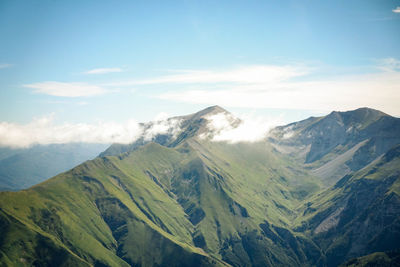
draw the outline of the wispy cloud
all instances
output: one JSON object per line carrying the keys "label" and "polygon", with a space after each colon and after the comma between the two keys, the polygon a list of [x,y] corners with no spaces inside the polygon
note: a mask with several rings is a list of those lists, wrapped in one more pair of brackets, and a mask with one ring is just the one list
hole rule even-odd
{"label": "wispy cloud", "polygon": [[302,66],[285,66],[263,65],[253,65],[251,66],[244,66],[226,70],[190,70],[170,71],[177,73],[153,78],[151,79],[127,81],[108,84],[106,85],[115,86],[148,85],[157,84],[200,84],[223,83],[261,83],[266,84],[279,81],[287,80],[287,79],[305,75],[309,72],[309,68]]}
{"label": "wispy cloud", "polygon": [[2,69],[9,68],[13,66],[13,64],[1,63],[0,64],[0,69]]}
{"label": "wispy cloud", "polygon": [[389,72],[393,72],[400,71],[400,60],[393,58],[383,58],[385,59],[378,60],[378,68],[384,71]]}
{"label": "wispy cloud", "polygon": [[84,74],[101,74],[114,73],[123,72],[123,69],[119,68],[97,68],[95,69],[94,69],[84,72]]}
{"label": "wispy cloud", "polygon": [[107,92],[104,88],[94,85],[86,83],[68,83],[52,81],[43,82],[28,84],[24,85],[24,87],[36,89],[33,92],[55,96],[66,97],[83,97],[99,95],[103,94]]}
{"label": "wispy cloud", "polygon": [[[254,68],[247,68],[230,72],[236,75],[224,75],[219,79],[209,77],[221,77],[218,73],[214,75],[207,71],[207,78],[201,80],[210,84],[198,85],[198,89],[186,89],[167,91],[154,97],[181,102],[201,104],[211,104],[216,103],[228,107],[261,108],[295,109],[310,110],[347,110],[365,106],[382,110],[396,116],[400,115],[400,73],[398,69],[398,61],[394,59],[385,60],[385,69],[380,63],[381,72],[355,75],[345,75],[314,78],[310,76],[304,76],[309,72],[303,69],[287,67],[281,68],[255,68],[254,72],[247,70],[254,70]],[[178,81],[196,80],[197,82],[201,79],[189,79],[186,75],[192,77],[193,71],[174,76],[179,77]],[[153,79],[153,81],[168,81],[164,78]],[[292,79],[301,75],[300,79]],[[222,81],[230,84],[219,83]],[[272,71],[268,73],[267,69]]]}
{"label": "wispy cloud", "polygon": [[400,13],[400,7],[398,7],[394,9],[391,11],[395,13]]}

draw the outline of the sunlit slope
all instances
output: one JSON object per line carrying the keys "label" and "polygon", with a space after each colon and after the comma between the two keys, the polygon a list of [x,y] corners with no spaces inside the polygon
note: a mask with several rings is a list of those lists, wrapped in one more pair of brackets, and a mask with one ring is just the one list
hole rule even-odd
{"label": "sunlit slope", "polygon": [[[218,252],[224,260],[232,264],[240,265],[253,264],[290,264],[295,265],[305,261],[303,255],[297,255],[292,248],[282,247],[264,233],[263,226],[269,231],[269,224],[279,227],[288,228],[291,220],[296,216],[292,210],[305,195],[318,189],[317,184],[302,171],[297,169],[287,160],[276,155],[267,143],[245,144],[236,144],[216,143],[192,139],[176,149],[182,153],[186,154],[188,159],[173,177],[170,183],[179,202],[188,214],[192,224],[197,227],[194,236],[195,244],[212,253]],[[287,167],[292,166],[292,171]]]}
{"label": "sunlit slope", "polygon": [[[29,265],[41,257],[39,253],[43,246],[38,240],[46,238],[51,245],[47,252],[50,256],[62,249],[90,264],[104,264],[112,266],[128,266],[128,263],[137,262],[144,265],[163,264],[169,263],[175,265],[189,264],[193,261],[200,265],[208,265],[213,262],[199,249],[194,248],[191,237],[192,227],[180,205],[170,197],[138,167],[134,167],[129,164],[130,157],[123,161],[112,157],[110,158],[99,158],[81,165],[70,171],[28,190],[14,193],[1,193],[0,198],[2,214],[2,229],[11,229],[3,231],[1,249],[3,256],[2,261]],[[170,159],[164,163],[172,164],[174,153],[163,154],[161,146],[157,155]],[[59,257],[49,258],[48,264],[54,264]],[[30,234],[26,235],[20,233],[15,226]],[[19,221],[17,226],[12,221]],[[152,151],[152,145],[147,148]],[[168,167],[161,162],[161,166]],[[20,255],[23,251],[27,255]]]}
{"label": "sunlit slope", "polygon": [[[193,138],[174,148],[169,148],[153,143],[148,144],[132,152],[93,160],[79,166],[70,171],[26,191],[0,194],[2,221],[5,237],[1,241],[2,261],[31,265],[34,260],[40,258],[41,240],[45,238],[50,245],[47,252],[50,256],[61,251],[72,260],[84,264],[104,264],[114,266],[140,264],[147,266],[160,264],[177,265],[221,265],[221,260],[234,265],[301,265],[308,261],[302,246],[314,246],[303,236],[296,237],[287,229],[295,215],[293,209],[308,194],[318,189],[316,183],[287,159],[278,156],[266,143],[233,145],[221,143],[214,143]],[[282,246],[285,238],[279,235],[289,235],[294,241],[293,245]],[[46,261],[52,262],[60,258],[55,257]],[[25,251],[25,255],[20,255],[20,251]]]}

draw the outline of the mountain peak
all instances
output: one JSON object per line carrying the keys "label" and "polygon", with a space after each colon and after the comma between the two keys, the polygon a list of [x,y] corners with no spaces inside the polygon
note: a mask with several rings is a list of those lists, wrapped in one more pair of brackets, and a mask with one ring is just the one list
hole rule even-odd
{"label": "mountain peak", "polygon": [[214,111],[221,112],[227,112],[227,111],[218,105],[213,105],[215,106],[211,106],[204,109],[203,111],[212,112],[216,112]]}
{"label": "mountain peak", "polygon": [[377,120],[381,118],[386,116],[390,117],[391,116],[387,114],[378,110],[373,109],[371,108],[364,107],[353,110],[342,112],[334,111],[329,114],[326,118],[336,118],[341,121],[346,125],[350,125],[354,123],[357,123],[364,126],[364,127]]}
{"label": "mountain peak", "polygon": [[[199,117],[203,117],[207,115],[214,115],[220,113],[230,113],[221,107],[217,105],[215,105],[206,108],[193,114],[192,115],[192,116]],[[190,114],[189,116],[191,116]]]}
{"label": "mountain peak", "polygon": [[391,116],[381,111],[374,109],[366,107],[362,107],[352,111],[348,111],[351,112],[361,114],[363,114],[365,116],[372,116],[376,117],[387,116]]}
{"label": "mountain peak", "polygon": [[360,117],[372,117],[391,116],[379,110],[378,110],[366,107],[362,107],[354,110],[346,111],[333,111],[328,115],[335,114],[346,115],[350,115]]}
{"label": "mountain peak", "polygon": [[185,121],[190,122],[196,121],[201,119],[205,119],[210,116],[222,113],[227,114],[232,114],[218,105],[214,105],[206,108],[195,113],[184,116],[176,117]]}
{"label": "mountain peak", "polygon": [[[155,142],[165,146],[173,147],[188,139],[209,131],[208,126],[210,116],[211,117],[218,114],[222,114],[226,116],[230,119],[230,123],[234,126],[237,126],[240,122],[240,120],[236,118],[230,113],[218,105],[214,105],[192,114],[170,118],[168,120],[177,122],[179,123],[170,125],[168,131],[155,134],[151,132],[153,126],[152,122],[143,124],[145,128],[145,130],[141,136],[137,139],[132,141],[132,143],[127,145],[117,144],[111,145],[107,150],[100,154],[100,156],[117,155],[126,152],[132,151],[150,142]],[[146,137],[146,132],[149,128],[151,138]]]}

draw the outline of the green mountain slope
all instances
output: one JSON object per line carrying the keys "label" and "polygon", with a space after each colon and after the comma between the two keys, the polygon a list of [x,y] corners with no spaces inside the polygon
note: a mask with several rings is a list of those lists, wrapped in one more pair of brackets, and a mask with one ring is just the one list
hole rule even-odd
{"label": "green mountain slope", "polygon": [[[336,266],[352,258],[380,251],[399,249],[400,231],[400,180],[400,145],[395,146],[371,162],[367,161],[363,167],[346,175],[330,188],[300,160],[308,156],[280,152],[284,145],[266,140],[255,143],[239,143],[213,142],[201,134],[207,131],[207,115],[226,111],[218,107],[212,107],[191,115],[181,117],[181,132],[155,136],[150,140],[144,138],[130,145],[113,145],[101,156],[22,192],[0,192],[0,265],[13,266],[218,266]],[[376,137],[379,131],[386,134],[385,114],[363,124]],[[360,149],[361,145],[356,149],[343,151],[341,160],[331,161],[333,168],[338,168]],[[300,131],[317,123],[324,118],[311,118],[298,124]],[[291,143],[286,143],[287,148],[298,149]],[[232,118],[233,125],[241,122]]]}
{"label": "green mountain slope", "polygon": [[[93,161],[87,162],[68,172],[26,191],[5,193],[1,194],[2,213],[3,221],[15,220],[20,222],[20,227],[34,236],[43,236],[48,239],[53,249],[49,249],[50,256],[60,250],[70,250],[70,254],[89,264],[104,264],[112,266],[128,266],[128,262],[136,262],[149,265],[174,261],[175,266],[187,262],[187,257],[201,265],[209,261],[202,251],[191,246],[191,226],[181,207],[148,177],[137,168],[124,169],[129,166],[128,161],[132,158],[128,158],[122,163],[116,158],[99,158]],[[3,242],[1,248],[3,255],[7,255],[8,260],[15,264],[22,261],[18,258],[9,257],[21,251],[27,252],[25,256],[20,255],[27,264],[32,264],[32,260],[39,257],[37,250],[41,250],[41,244],[29,239],[29,235],[16,235],[11,232]],[[26,247],[22,249],[14,246],[7,246],[15,242],[26,244],[31,244],[31,249]],[[161,155],[163,151],[158,151],[157,155]],[[149,151],[155,148],[148,146]],[[150,253],[152,257],[145,257]]]}
{"label": "green mountain slope", "polygon": [[0,148],[0,190],[17,190],[24,189],[39,183],[62,172],[66,171],[87,160],[94,158],[108,146],[104,144],[94,144],[72,143],[70,144],[37,145],[30,148],[17,149],[7,148]]}
{"label": "green mountain slope", "polygon": [[[288,163],[272,153],[272,148],[266,144],[238,145],[216,144],[191,138],[175,148],[168,148],[154,143],[150,143],[130,153],[96,159],[83,164],[46,182],[25,191],[0,194],[2,217],[5,225],[12,220],[20,222],[19,228],[31,234],[19,235],[7,230],[7,238],[1,244],[3,259],[15,263],[21,259],[12,257],[22,248],[8,245],[14,243],[31,244],[31,248],[23,248],[27,255],[23,258],[28,264],[40,255],[35,251],[42,246],[36,240],[38,235],[48,238],[54,248],[49,255],[59,250],[67,251],[70,258],[75,257],[90,264],[101,263],[112,266],[141,264],[145,266],[164,264],[180,266],[185,263],[213,264],[218,265],[223,260],[234,265],[298,265],[306,262],[302,246],[312,246],[304,236],[295,237],[287,228],[297,200],[304,198],[305,192],[318,190],[318,186],[301,170],[294,172],[287,167]],[[281,247],[283,242],[277,231],[293,239],[293,246]],[[304,191],[300,192],[296,185],[304,179]],[[34,236],[35,240],[30,241],[29,236]]]}

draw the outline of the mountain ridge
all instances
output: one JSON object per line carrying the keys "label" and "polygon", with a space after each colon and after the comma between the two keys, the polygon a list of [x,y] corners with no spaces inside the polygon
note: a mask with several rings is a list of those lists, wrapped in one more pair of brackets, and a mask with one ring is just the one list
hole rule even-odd
{"label": "mountain ridge", "polygon": [[[346,173],[330,186],[312,172],[314,167],[303,161],[307,156],[297,157],[279,151],[285,126],[275,128],[269,138],[255,142],[216,142],[193,133],[208,124],[204,116],[227,112],[217,106],[210,109],[186,116],[185,136],[179,138],[181,132],[167,142],[157,138],[131,146],[121,153],[101,156],[26,190],[0,193],[0,229],[4,229],[0,238],[0,264],[12,265],[138,266],[336,266],[350,259],[379,251],[399,248],[400,216],[400,168],[400,145],[396,144],[382,154],[375,153],[371,162],[367,161],[362,168]],[[348,120],[354,125],[355,118],[363,118],[365,135],[373,131],[377,140],[392,136],[388,131],[398,127],[388,124],[397,120],[379,114],[371,120],[357,114]],[[340,168],[342,162],[334,159],[346,152],[344,163],[370,141],[366,140],[352,151],[353,145],[343,148],[329,147],[333,159],[320,165],[339,162],[335,168]],[[299,131],[307,138],[307,131],[330,124],[317,125],[323,118],[311,118],[297,124]],[[302,141],[293,135],[286,145]],[[334,113],[331,117],[342,116]],[[355,140],[347,140],[351,145]]]}
{"label": "mountain ridge", "polygon": [[[326,116],[320,117],[312,117],[308,119],[283,126],[277,127],[271,131],[269,139],[281,153],[289,154],[296,158],[307,167],[314,170],[315,174],[325,180],[327,185],[332,185],[341,177],[353,171],[357,171],[371,162],[386,152],[392,147],[400,142],[400,119],[391,116],[379,111],[367,108],[362,108],[351,111],[343,112],[332,112]],[[327,171],[322,171],[323,167],[329,168],[332,163],[335,159],[345,161],[335,167],[338,170],[342,169],[342,172],[334,173]],[[339,159],[342,157],[348,153],[348,159]]]}
{"label": "mountain ridge", "polygon": [[[151,122],[143,124],[145,129],[142,135],[136,140],[129,145],[113,144],[98,156],[103,156],[116,155],[134,150],[139,147],[152,141],[167,146],[175,146],[184,140],[203,133],[210,130],[207,127],[208,122],[206,118],[218,114],[225,114],[233,117],[233,115],[224,109],[217,105],[206,108],[200,111],[187,115],[168,118],[167,121],[175,121],[179,123],[174,128],[178,128],[178,132],[174,133],[170,131],[166,133],[156,134],[150,138],[146,138],[147,131],[150,129],[155,122]],[[233,125],[239,124],[240,120],[234,117]]]}

